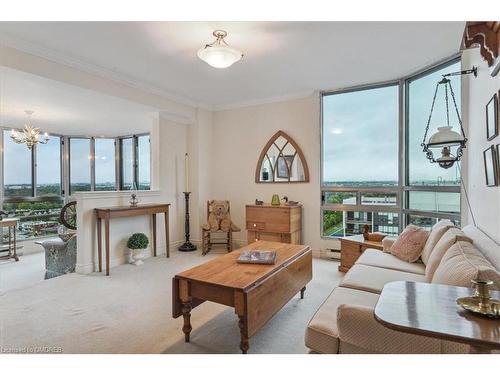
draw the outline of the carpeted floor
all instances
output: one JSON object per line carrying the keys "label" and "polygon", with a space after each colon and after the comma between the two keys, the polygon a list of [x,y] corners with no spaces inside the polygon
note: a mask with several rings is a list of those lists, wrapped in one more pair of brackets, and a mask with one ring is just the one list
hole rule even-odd
{"label": "carpeted floor", "polygon": [[[63,353],[239,353],[239,331],[234,310],[224,306],[207,302],[193,310],[191,343],[184,343],[182,330],[182,318],[175,319],[171,318],[171,279],[177,273],[219,255],[213,254],[203,257],[198,253],[182,253],[174,252],[169,260],[162,257],[147,259],[143,266],[124,265],[112,269],[110,278],[100,274],[82,275],[72,274],[40,282],[24,288],[0,292],[0,352],[17,348],[55,347],[61,349]],[[297,295],[255,335],[250,340],[250,353],[306,353],[303,336],[308,321],[333,288],[337,286],[343,275],[337,271],[338,263],[329,260],[313,259],[313,279],[307,287],[305,299],[301,301]]]}

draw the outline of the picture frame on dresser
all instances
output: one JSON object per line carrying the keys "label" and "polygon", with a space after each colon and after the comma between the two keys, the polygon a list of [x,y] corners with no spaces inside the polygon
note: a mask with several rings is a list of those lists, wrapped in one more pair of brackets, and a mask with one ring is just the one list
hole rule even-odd
{"label": "picture frame on dresser", "polygon": [[498,119],[498,96],[496,92],[486,106],[486,136],[488,141],[492,140],[497,136],[499,132]]}
{"label": "picture frame on dresser", "polygon": [[483,153],[485,173],[486,183],[487,186],[498,186],[498,167],[497,163],[498,161],[495,146],[492,145],[486,149]]}

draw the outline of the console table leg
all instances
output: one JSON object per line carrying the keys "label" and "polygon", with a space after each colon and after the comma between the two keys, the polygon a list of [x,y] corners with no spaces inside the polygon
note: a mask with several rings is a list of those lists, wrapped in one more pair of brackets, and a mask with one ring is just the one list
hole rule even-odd
{"label": "console table leg", "polygon": [[156,214],[152,214],[152,218],[153,236],[153,256],[156,257],[157,255],[156,237]]}
{"label": "console table leg", "polygon": [[97,220],[97,236],[98,254],[98,271],[102,273],[102,221],[99,217]]}
{"label": "console table leg", "polygon": [[185,337],[185,342],[190,342],[190,332],[192,331],[192,327],[190,321],[191,313],[191,305],[188,301],[188,303],[183,303],[182,306],[182,311],[184,322],[183,328],[182,329],[184,333]]}
{"label": "console table leg", "polygon": [[165,221],[164,219],[165,229],[166,248],[166,257],[169,258],[170,256],[170,249],[169,230],[169,210],[167,207],[167,210],[164,215],[165,215]]}
{"label": "console table leg", "polygon": [[302,299],[304,298],[304,294],[306,290],[306,286],[305,286],[301,289],[300,294],[300,298]]}
{"label": "console table leg", "polygon": [[108,218],[106,218],[105,221],[105,240],[106,260],[106,276],[109,276],[110,260],[110,223]]}
{"label": "console table leg", "polygon": [[246,354],[249,349],[249,342],[246,321],[244,317],[240,315],[239,318],[239,323],[238,323],[240,330],[241,339],[240,344],[240,348],[242,352],[242,354]]}

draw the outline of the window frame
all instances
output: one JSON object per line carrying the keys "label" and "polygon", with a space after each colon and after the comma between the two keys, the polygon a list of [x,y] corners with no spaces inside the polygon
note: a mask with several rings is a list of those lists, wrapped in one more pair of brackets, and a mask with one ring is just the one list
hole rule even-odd
{"label": "window frame", "polygon": [[[440,219],[449,219],[460,222],[462,206],[457,214],[409,209],[409,192],[415,191],[436,192],[451,192],[461,194],[461,185],[451,186],[421,186],[409,185],[409,155],[407,151],[409,147],[409,113],[408,108],[409,102],[408,87],[410,82],[425,76],[461,60],[461,54],[459,53],[410,74],[398,79],[378,83],[361,85],[337,90],[327,90],[319,92],[320,110],[319,126],[320,130],[320,174],[319,178],[320,192],[320,235],[322,239],[335,241],[336,237],[324,236],[323,217],[325,211],[382,212],[390,212],[399,214],[398,228],[400,233],[407,224],[410,215],[422,216]],[[347,185],[332,186],[324,184],[324,164],[323,160],[324,152],[323,98],[327,96],[386,87],[398,85],[398,109],[399,113],[398,120],[398,184],[392,187],[361,187]],[[361,204],[361,197],[363,193],[396,193],[396,205],[389,205],[385,206]],[[356,194],[356,205],[332,204],[324,203],[324,192],[350,192]]]}

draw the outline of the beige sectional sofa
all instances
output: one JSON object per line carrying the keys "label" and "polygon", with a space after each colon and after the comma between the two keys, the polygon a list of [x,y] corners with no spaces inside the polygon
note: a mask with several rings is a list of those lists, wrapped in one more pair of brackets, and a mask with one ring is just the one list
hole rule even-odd
{"label": "beige sectional sofa", "polygon": [[[467,353],[470,348],[466,345],[400,332],[386,328],[375,320],[373,312],[379,296],[385,284],[392,281],[433,282],[434,275],[439,281],[448,280],[450,285],[459,285],[467,280],[469,276],[458,261],[456,268],[453,264],[455,252],[461,254],[463,248],[473,255],[473,262],[489,265],[498,283],[500,279],[500,246],[474,226],[466,226],[461,230],[455,227],[448,221],[441,221],[432,228],[420,262],[410,263],[401,260],[385,251],[390,248],[390,243],[384,251],[368,249],[360,256],[355,264],[346,274],[340,286],[334,289],[315,314],[306,328],[305,343],[312,353],[323,353],[327,354],[350,353]],[[446,264],[440,262],[452,248]],[[458,273],[445,275],[450,277],[443,277],[443,272]],[[470,261],[465,258],[467,265]]]}

